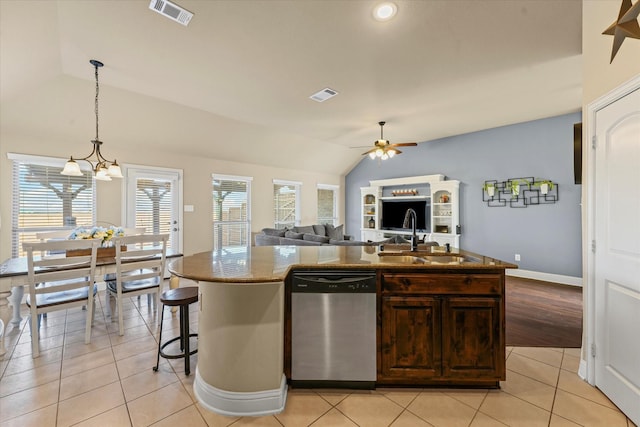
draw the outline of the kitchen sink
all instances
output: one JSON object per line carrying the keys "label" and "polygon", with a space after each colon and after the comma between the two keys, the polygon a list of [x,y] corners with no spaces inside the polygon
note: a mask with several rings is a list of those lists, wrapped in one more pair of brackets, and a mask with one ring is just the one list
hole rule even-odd
{"label": "kitchen sink", "polygon": [[398,264],[424,264],[428,262],[424,258],[417,256],[408,255],[396,252],[394,253],[378,254],[380,255],[384,255],[383,261],[387,258],[386,260],[391,263]]}
{"label": "kitchen sink", "polygon": [[379,257],[383,259],[388,257],[390,262],[416,264],[420,263],[425,264],[451,264],[474,263],[480,263],[481,260],[467,255],[449,254],[435,254],[429,251],[412,251],[408,250],[396,251],[392,250],[378,252]]}

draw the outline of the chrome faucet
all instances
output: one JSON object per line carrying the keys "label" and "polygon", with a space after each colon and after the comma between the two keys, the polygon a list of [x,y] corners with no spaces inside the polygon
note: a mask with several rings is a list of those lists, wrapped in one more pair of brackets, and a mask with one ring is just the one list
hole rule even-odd
{"label": "chrome faucet", "polygon": [[406,211],[403,223],[403,228],[409,228],[410,225],[412,230],[411,243],[411,251],[413,252],[417,251],[418,245],[418,240],[416,232],[417,222],[417,215],[414,209],[410,208]]}

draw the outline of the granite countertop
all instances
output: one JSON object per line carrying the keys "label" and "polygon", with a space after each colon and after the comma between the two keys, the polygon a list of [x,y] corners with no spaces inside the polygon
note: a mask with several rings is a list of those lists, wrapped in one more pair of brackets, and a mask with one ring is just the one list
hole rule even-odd
{"label": "granite countertop", "polygon": [[176,276],[207,282],[241,283],[282,282],[291,268],[302,269],[306,268],[377,269],[384,268],[409,269],[496,269],[517,268],[517,265],[455,248],[447,253],[443,247],[419,247],[417,252],[411,253],[408,245],[386,245],[382,253],[377,246],[265,246],[245,248],[232,248],[216,251],[199,253],[177,259],[169,263],[169,271]]}

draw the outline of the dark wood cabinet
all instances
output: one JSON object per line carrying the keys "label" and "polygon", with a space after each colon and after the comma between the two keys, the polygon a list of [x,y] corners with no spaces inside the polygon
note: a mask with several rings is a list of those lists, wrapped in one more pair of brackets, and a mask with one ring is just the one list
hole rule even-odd
{"label": "dark wood cabinet", "polygon": [[380,343],[378,384],[423,384],[497,386],[505,377],[504,310],[504,275],[496,272],[479,273],[407,272],[386,271],[381,274],[380,317]]}
{"label": "dark wood cabinet", "polygon": [[441,301],[435,298],[423,297],[408,297],[384,296],[382,300],[381,365],[381,377],[399,379],[408,378],[433,378],[441,375],[441,358],[442,350],[440,337],[441,323]]}

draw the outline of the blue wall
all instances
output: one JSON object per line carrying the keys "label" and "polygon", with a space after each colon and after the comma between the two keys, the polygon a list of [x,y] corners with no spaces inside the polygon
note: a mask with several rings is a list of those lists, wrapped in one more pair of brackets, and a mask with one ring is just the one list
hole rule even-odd
{"label": "blue wall", "polygon": [[[464,249],[512,262],[516,253],[521,254],[520,269],[577,277],[582,277],[581,242],[581,216],[580,212],[581,186],[573,183],[573,124],[582,121],[580,112],[566,115],[507,126],[420,143],[417,147],[406,148],[400,156],[379,163],[366,157],[346,176],[346,230],[356,237],[360,235],[360,187],[368,186],[370,180],[434,174],[444,174],[447,178],[460,180],[460,222],[462,229],[460,246]],[[488,207],[482,200],[482,185],[485,180],[495,179],[501,181],[518,177],[534,177],[559,183],[559,201],[554,204],[536,205],[521,209],[506,207]]]}

